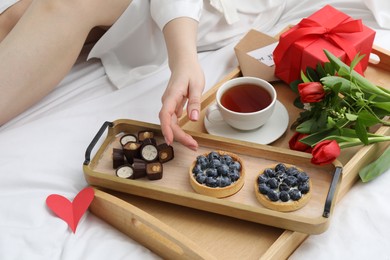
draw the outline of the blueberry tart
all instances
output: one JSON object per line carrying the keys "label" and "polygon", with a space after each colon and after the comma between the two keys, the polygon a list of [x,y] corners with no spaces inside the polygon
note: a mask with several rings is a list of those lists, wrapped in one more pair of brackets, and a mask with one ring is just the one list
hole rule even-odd
{"label": "blueberry tart", "polygon": [[283,212],[287,212],[300,209],[308,203],[311,197],[311,180],[308,174],[302,170],[292,165],[282,163],[278,163],[262,170],[259,175],[257,175],[255,182],[255,193],[258,200],[264,207]]}
{"label": "blueberry tart", "polygon": [[211,152],[199,155],[192,164],[189,171],[191,187],[197,192],[201,194],[218,198],[228,197],[238,192],[244,184],[245,170],[242,160],[236,155],[232,153],[223,151],[211,151]]}

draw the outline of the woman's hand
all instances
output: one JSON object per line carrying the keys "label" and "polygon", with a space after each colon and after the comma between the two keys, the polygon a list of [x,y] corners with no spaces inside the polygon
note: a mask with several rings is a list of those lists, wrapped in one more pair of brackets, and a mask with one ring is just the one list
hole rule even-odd
{"label": "woman's hand", "polygon": [[198,146],[197,142],[189,135],[184,132],[178,124],[178,119],[182,116],[184,107],[187,103],[187,113],[190,120],[195,121],[199,119],[201,97],[204,87],[204,74],[198,61],[196,44],[197,36],[197,28],[198,22],[190,18],[185,17],[181,17],[172,20],[165,25],[163,31],[167,47],[171,76],[167,87],[162,97],[162,107],[159,114],[160,121],[163,135],[167,144],[171,144],[174,139],[191,149],[196,150]]}
{"label": "woman's hand", "polygon": [[175,69],[172,69],[172,73],[168,85],[162,98],[162,108],[159,115],[163,134],[165,138],[166,143],[170,144],[175,139],[192,150],[196,150],[198,146],[197,142],[189,135],[184,132],[178,124],[178,118],[182,117],[184,107],[187,103],[187,114],[190,120],[195,121],[199,119],[201,97],[204,87],[204,75],[202,69],[196,60],[192,62],[188,61],[179,66]]}

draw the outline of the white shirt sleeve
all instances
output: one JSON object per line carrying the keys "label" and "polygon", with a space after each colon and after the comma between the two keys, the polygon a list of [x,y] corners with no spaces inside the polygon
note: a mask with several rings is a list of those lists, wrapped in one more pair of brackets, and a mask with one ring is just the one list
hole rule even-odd
{"label": "white shirt sleeve", "polygon": [[201,16],[203,5],[203,0],[151,0],[151,8],[150,8],[152,19],[157,23],[158,27],[162,30],[167,23],[172,20],[179,17],[189,17],[199,22]]}

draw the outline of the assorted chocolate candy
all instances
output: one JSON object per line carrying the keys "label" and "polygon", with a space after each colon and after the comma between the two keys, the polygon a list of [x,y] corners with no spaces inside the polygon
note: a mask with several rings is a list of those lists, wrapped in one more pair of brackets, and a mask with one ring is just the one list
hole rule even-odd
{"label": "assorted chocolate candy", "polygon": [[162,178],[163,174],[163,164],[173,159],[174,157],[174,152],[173,147],[165,143],[157,144],[154,133],[151,131],[146,130],[144,131],[140,131],[136,134],[131,133],[127,133],[122,136],[119,141],[122,148],[113,148],[112,154],[113,166],[118,177],[130,179],[136,179],[146,177],[150,180],[157,180]]}
{"label": "assorted chocolate candy", "polygon": [[125,164],[125,160],[124,153],[123,149],[114,148],[113,151],[112,155],[113,163],[113,168],[116,169],[121,166]]}
{"label": "assorted chocolate candy", "polygon": [[133,142],[137,142],[137,137],[133,134],[126,134],[124,135],[120,138],[120,142],[123,147],[126,143],[127,143],[131,141]]}
{"label": "assorted chocolate candy", "polygon": [[146,166],[146,170],[147,178],[151,180],[154,180],[161,179],[163,175],[163,168],[162,163],[158,162],[151,162],[153,163],[148,163]]}

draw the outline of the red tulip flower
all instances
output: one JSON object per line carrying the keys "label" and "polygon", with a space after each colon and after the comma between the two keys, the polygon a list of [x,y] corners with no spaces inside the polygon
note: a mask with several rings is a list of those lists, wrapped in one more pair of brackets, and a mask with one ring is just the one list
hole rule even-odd
{"label": "red tulip flower", "polygon": [[335,140],[324,140],[316,145],[313,149],[312,152],[312,157],[311,161],[313,164],[322,165],[329,164],[333,162],[340,154],[340,148],[338,144]]}
{"label": "red tulip flower", "polygon": [[322,101],[325,95],[325,91],[322,84],[318,82],[308,82],[306,83],[301,83],[298,85],[298,89],[300,96],[301,102],[304,103],[314,103]]}
{"label": "red tulip flower", "polygon": [[295,132],[295,133],[291,138],[289,141],[289,148],[293,150],[306,152],[311,153],[312,149],[312,147],[308,145],[301,142],[299,140],[305,137],[309,135],[308,134],[304,134],[297,132]]}

